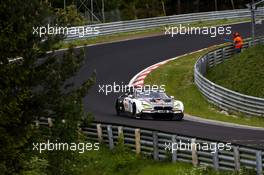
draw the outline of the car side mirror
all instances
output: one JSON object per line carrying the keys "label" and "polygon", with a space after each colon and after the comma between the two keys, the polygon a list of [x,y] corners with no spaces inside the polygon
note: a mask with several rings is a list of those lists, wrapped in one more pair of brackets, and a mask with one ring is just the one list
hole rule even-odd
{"label": "car side mirror", "polygon": [[170,96],[172,100],[173,98],[174,100],[174,96]]}
{"label": "car side mirror", "polygon": [[133,95],[128,95],[129,98],[133,98]]}

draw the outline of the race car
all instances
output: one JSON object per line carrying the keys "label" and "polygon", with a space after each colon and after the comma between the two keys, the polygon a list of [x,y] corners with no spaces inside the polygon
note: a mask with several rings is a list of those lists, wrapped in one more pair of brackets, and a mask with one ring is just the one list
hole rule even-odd
{"label": "race car", "polygon": [[174,119],[179,121],[183,119],[184,115],[184,106],[182,102],[177,100],[175,100],[173,96],[168,96],[164,91],[160,90],[153,90],[145,89],[139,88],[141,89],[133,89],[133,91],[130,91],[118,97],[115,104],[115,107],[117,115],[126,114],[128,114],[135,117],[136,118],[144,118],[161,119],[165,119],[170,120]]}

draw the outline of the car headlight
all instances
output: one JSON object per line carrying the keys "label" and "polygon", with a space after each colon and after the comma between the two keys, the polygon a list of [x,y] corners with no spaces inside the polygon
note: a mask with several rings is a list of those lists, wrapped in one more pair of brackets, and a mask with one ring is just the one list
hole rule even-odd
{"label": "car headlight", "polygon": [[152,107],[152,105],[146,102],[142,102],[142,105],[143,109],[151,109]]}
{"label": "car headlight", "polygon": [[176,102],[174,104],[174,108],[176,109],[180,109],[181,107],[180,103]]}
{"label": "car headlight", "polygon": [[174,101],[174,110],[178,110],[177,111],[179,110],[183,112],[184,110],[184,106],[182,102],[180,101]]}

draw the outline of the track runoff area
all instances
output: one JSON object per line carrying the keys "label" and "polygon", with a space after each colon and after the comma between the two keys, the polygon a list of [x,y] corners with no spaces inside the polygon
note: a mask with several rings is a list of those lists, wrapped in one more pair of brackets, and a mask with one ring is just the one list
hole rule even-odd
{"label": "track runoff area", "polygon": [[[184,32],[183,29],[175,28],[166,28],[162,35],[111,43],[94,45],[85,47],[85,64],[74,78],[75,84],[81,84],[95,69],[97,73],[97,81],[90,91],[90,93],[84,98],[85,110],[92,113],[95,118],[95,121],[123,125],[127,125],[135,127],[152,129],[194,137],[209,139],[251,146],[264,147],[264,131],[229,127],[184,120],[180,121],[166,121],[137,119],[125,116],[117,116],[115,109],[115,101],[122,92],[115,92],[113,87],[113,91],[106,94],[104,90],[108,85],[113,86],[115,84],[126,86],[132,78],[141,71],[150,66],[168,59],[215,45],[222,44],[228,41],[232,36],[232,32],[238,31],[244,38],[250,37],[250,23],[242,23],[223,27],[218,29],[202,28],[196,31],[188,31],[194,33],[189,33],[179,34],[179,32]],[[264,25],[262,24],[257,26],[256,35],[263,35]]]}

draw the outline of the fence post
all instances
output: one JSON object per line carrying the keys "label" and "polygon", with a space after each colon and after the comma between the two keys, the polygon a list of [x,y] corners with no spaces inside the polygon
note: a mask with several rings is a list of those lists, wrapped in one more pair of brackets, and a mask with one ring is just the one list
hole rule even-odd
{"label": "fence post", "polygon": [[234,146],[233,148],[234,158],[235,171],[239,172],[240,168],[240,158],[239,147],[238,146]]}
{"label": "fence post", "polygon": [[192,163],[194,167],[195,165],[195,168],[198,164],[198,158],[196,146],[196,139],[194,138],[192,139],[191,140],[191,144],[192,158]]}
{"label": "fence post", "polygon": [[154,160],[158,160],[159,159],[158,156],[158,138],[157,131],[153,131],[152,134],[153,132],[153,156]]}
{"label": "fence post", "polygon": [[135,140],[136,154],[139,155],[140,155],[141,151],[140,135],[140,129],[135,129]]}
{"label": "fence post", "polygon": [[177,160],[177,149],[174,149],[175,144],[177,144],[177,136],[176,135],[172,135],[172,146],[171,144],[172,148],[171,146],[172,152],[172,162],[176,162]]}
{"label": "fence post", "polygon": [[48,118],[48,126],[51,127],[53,126],[53,123],[51,118]]}
{"label": "fence post", "polygon": [[218,151],[219,151],[216,145],[215,145],[214,149],[216,149],[214,151],[216,152],[212,153],[213,155],[213,161],[214,169],[217,170],[219,169],[219,159],[218,155],[219,157]]}
{"label": "fence post", "polygon": [[118,142],[122,144],[124,144],[124,139],[123,128],[124,127],[120,126],[118,128]]}
{"label": "fence post", "polygon": [[109,144],[109,148],[112,149],[114,148],[113,135],[112,130],[112,126],[111,125],[107,125],[107,129]]}
{"label": "fence post", "polygon": [[263,167],[262,162],[262,151],[257,151],[256,154],[256,163],[257,175],[263,175],[263,170],[262,165]]}
{"label": "fence post", "polygon": [[102,143],[103,142],[102,133],[102,129],[101,124],[98,124],[96,125],[97,129],[97,134],[99,143]]}

